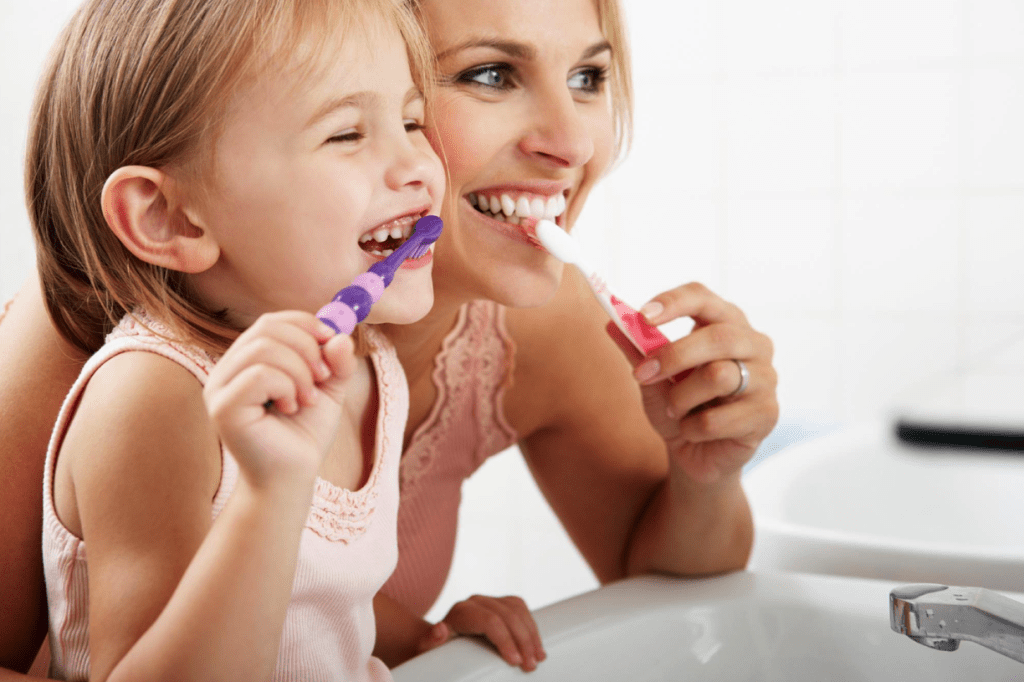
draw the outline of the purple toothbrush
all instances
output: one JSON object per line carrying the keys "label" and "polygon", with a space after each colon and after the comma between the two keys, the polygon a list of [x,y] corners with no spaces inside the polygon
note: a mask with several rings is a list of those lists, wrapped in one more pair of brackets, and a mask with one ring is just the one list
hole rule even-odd
{"label": "purple toothbrush", "polygon": [[406,259],[421,257],[427,250],[441,235],[443,224],[441,219],[434,215],[426,215],[418,220],[409,239],[383,260],[374,264],[365,272],[357,276],[349,287],[342,288],[331,301],[316,313],[316,317],[339,333],[351,334],[357,324],[363,320],[369,313],[373,304],[377,302],[385,289],[392,281],[396,271]]}

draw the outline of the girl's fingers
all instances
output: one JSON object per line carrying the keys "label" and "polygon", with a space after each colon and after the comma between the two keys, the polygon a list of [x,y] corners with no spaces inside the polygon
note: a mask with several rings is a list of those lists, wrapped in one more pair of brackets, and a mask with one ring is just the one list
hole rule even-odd
{"label": "girl's fingers", "polygon": [[263,404],[270,400],[282,414],[293,414],[298,411],[299,407],[296,385],[291,376],[273,366],[258,364],[246,368],[220,390],[204,394],[211,419],[223,430],[239,427],[263,417],[265,412]]}
{"label": "girl's fingers", "polygon": [[317,381],[322,381],[330,376],[330,369],[325,363],[321,353],[320,345],[327,342],[334,336],[334,332],[311,314],[300,311],[284,311],[263,315],[237,339],[221,361],[229,363],[227,373],[230,375],[232,367],[236,372],[240,369],[229,355],[236,355],[231,351],[236,348],[241,349],[261,339],[272,339],[290,348],[306,361]]}
{"label": "girl's fingers", "polygon": [[535,669],[537,663],[546,657],[535,622],[524,602],[517,597],[496,598],[475,596],[454,606],[444,620],[456,633],[483,635],[497,648],[502,658],[512,665],[519,666],[528,671]]}
{"label": "girl's fingers", "polygon": [[251,367],[261,365],[272,367],[289,376],[296,386],[300,401],[304,404],[313,404],[316,398],[314,370],[303,355],[296,351],[294,346],[288,345],[270,336],[262,336],[231,348],[211,374],[211,389],[228,386]]}

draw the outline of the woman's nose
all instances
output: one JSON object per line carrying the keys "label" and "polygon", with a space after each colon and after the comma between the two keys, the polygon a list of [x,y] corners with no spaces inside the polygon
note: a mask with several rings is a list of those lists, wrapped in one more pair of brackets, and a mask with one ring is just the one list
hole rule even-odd
{"label": "woman's nose", "polygon": [[568,92],[553,93],[537,102],[532,119],[533,123],[520,140],[520,149],[529,156],[541,159],[547,163],[566,168],[583,166],[594,154],[594,141],[579,110],[579,105]]}

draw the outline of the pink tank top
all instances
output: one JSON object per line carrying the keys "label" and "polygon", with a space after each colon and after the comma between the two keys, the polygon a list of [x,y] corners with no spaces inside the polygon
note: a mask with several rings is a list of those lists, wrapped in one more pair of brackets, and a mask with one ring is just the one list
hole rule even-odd
{"label": "pink tank top", "polygon": [[511,384],[515,347],[504,326],[504,308],[491,301],[474,301],[462,307],[455,326],[446,338],[435,362],[432,378],[437,390],[437,399],[428,417],[416,431],[402,457],[400,469],[401,493],[398,520],[399,561],[396,570],[384,587],[383,592],[420,616],[425,615],[440,594],[450,569],[454,550],[462,483],[489,457],[507,448],[518,440],[516,432],[505,419],[503,401],[505,391]]}
{"label": "pink tank top", "polygon": [[[408,388],[394,349],[384,336],[371,327],[363,327],[376,377],[379,396],[374,461],[367,483],[357,491],[343,489],[317,478],[312,505],[302,535],[295,578],[273,680],[346,680],[370,681],[391,680],[390,672],[380,660],[372,656],[376,628],[371,600],[391,573],[397,561],[398,464],[408,407]],[[61,409],[48,452],[44,477],[43,552],[50,621],[49,639],[52,651],[51,675],[57,679],[84,680],[89,679],[87,554],[84,541],[71,534],[57,517],[53,497],[53,478],[56,462],[56,448],[70,421],[78,397],[97,367],[118,353],[139,350],[157,353],[180,363],[203,384],[215,360],[204,352],[165,341],[128,317],[108,337],[106,345],[88,361]],[[221,511],[235,484],[238,466],[228,451],[222,450],[221,480],[212,504],[213,518]],[[159,330],[160,325],[143,315],[148,327]]]}

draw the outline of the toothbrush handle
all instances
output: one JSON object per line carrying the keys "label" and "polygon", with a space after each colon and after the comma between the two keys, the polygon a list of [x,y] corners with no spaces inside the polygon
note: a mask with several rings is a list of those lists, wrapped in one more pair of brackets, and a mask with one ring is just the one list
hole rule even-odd
{"label": "toothbrush handle", "polygon": [[[610,301],[629,338],[637,349],[645,356],[649,355],[664,346],[671,342],[656,326],[649,323],[643,315],[613,295],[610,295]],[[693,370],[684,370],[669,378],[670,382],[677,383],[687,376]]]}

